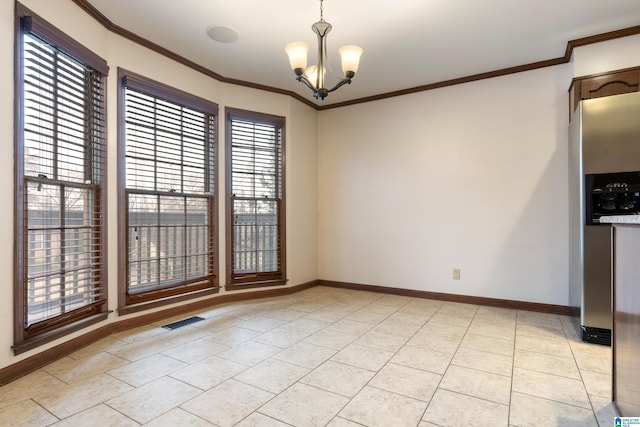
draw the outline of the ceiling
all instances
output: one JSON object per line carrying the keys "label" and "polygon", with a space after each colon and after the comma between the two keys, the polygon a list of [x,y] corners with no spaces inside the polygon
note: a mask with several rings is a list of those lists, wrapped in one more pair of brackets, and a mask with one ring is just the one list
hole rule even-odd
{"label": "ceiling", "polygon": [[[328,37],[329,60],[333,70],[341,74],[338,48],[349,43],[364,48],[359,70],[351,84],[331,93],[324,101],[317,101],[303,84],[296,81],[284,50],[286,43],[302,40],[310,45],[309,64],[315,63],[317,41],[309,27],[320,18],[320,0],[85,0],[112,23],[224,77],[296,93],[318,105],[329,105],[503,69],[563,57],[569,41],[640,25],[640,0],[370,0],[324,0],[324,19],[334,26]],[[209,38],[204,31],[211,26],[225,26],[233,29],[240,35],[236,43],[220,43]]]}

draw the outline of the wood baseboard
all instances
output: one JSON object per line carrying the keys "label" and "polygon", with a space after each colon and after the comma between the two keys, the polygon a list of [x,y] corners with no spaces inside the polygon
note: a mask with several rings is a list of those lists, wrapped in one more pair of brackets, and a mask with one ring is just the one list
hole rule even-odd
{"label": "wood baseboard", "polygon": [[0,386],[4,385],[38,369],[81,348],[100,340],[112,334],[169,318],[199,310],[207,309],[218,305],[249,300],[289,295],[317,286],[317,280],[290,287],[246,292],[231,292],[221,295],[148,314],[138,316],[133,318],[116,321],[93,330],[22,360],[6,367],[0,369]]}
{"label": "wood baseboard", "polygon": [[0,386],[15,380],[79,349],[93,343],[114,333],[119,332],[195,311],[211,308],[218,305],[257,299],[290,295],[317,286],[323,286],[389,294],[472,304],[548,313],[562,315],[572,315],[570,307],[566,306],[519,301],[460,295],[407,289],[324,280],[315,280],[306,283],[290,287],[246,292],[231,292],[206,299],[151,313],[113,322],[8,366],[0,369]]}
{"label": "wood baseboard", "polygon": [[382,293],[420,298],[489,306],[530,311],[562,315],[571,315],[570,307],[566,306],[529,302],[462,295],[396,288],[382,286],[357,284],[353,283],[324,280],[317,280],[317,286],[323,286]]}

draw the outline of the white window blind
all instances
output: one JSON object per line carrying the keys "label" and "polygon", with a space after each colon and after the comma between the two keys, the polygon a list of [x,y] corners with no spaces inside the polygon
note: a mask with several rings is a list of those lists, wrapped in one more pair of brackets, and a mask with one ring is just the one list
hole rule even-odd
{"label": "white window blind", "polygon": [[125,143],[126,179],[127,291],[129,303],[164,296],[168,293],[180,293],[214,285],[214,229],[213,212],[215,168],[215,114],[205,112],[139,89],[130,77],[125,82]]}
{"label": "white window blind", "polygon": [[22,230],[18,230],[24,265],[20,267],[24,289],[24,321],[26,330],[49,329],[55,324],[67,321],[75,314],[86,313],[105,302],[102,279],[104,260],[102,241],[103,224],[101,195],[105,166],[105,128],[103,75],[44,40],[29,32],[24,32],[22,40],[23,61],[22,66],[23,89],[22,175],[24,192],[19,195]]}
{"label": "white window blind", "polygon": [[283,249],[284,245],[283,202],[283,126],[280,120],[273,121],[232,114],[230,116],[230,176],[230,196],[231,218],[230,231],[233,237],[230,258],[231,284],[249,283],[284,280],[284,270]]}

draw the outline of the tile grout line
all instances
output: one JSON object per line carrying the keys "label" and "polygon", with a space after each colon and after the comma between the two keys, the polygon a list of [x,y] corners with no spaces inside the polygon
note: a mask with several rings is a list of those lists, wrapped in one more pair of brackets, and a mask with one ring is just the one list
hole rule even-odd
{"label": "tile grout line", "polygon": [[[368,386],[372,379],[376,377],[376,376],[388,363],[397,353],[400,350],[397,350],[377,371],[371,371],[376,373],[359,389],[357,393],[355,393],[353,397],[349,397],[347,402],[340,408],[332,418],[330,422],[336,418],[340,416],[339,415],[353,400],[364,388]],[[381,323],[390,318],[392,314],[397,313],[400,308],[404,307],[404,305],[397,309],[392,313],[388,315],[381,321],[375,324],[372,328],[367,331],[364,335],[369,332]],[[343,349],[352,344],[359,338],[363,335],[361,335],[361,336],[355,339],[349,344],[343,348]],[[360,425],[362,424],[347,418],[342,418]],[[377,350],[384,350],[382,349],[371,347]],[[409,338],[401,348],[408,342]]]}
{"label": "tile grout line", "polygon": [[[330,356],[330,357],[319,364],[319,365],[312,369],[309,369],[309,373],[308,373],[288,386],[284,389],[277,393],[273,393],[251,384],[246,383],[234,377],[230,378],[252,387],[255,387],[259,389],[273,394],[273,396],[254,410],[245,416],[240,422],[245,419],[252,415],[252,414],[257,412],[262,415],[276,420],[283,423],[290,425],[284,421],[270,416],[259,411],[263,407],[291,388],[295,385],[299,383],[301,379],[308,375],[320,366],[330,359],[334,356]],[[347,315],[327,325],[321,329],[313,333],[309,334],[304,338],[297,341],[293,344],[281,349],[283,351],[300,342],[302,342],[307,338],[314,334],[323,330],[342,320],[345,320],[348,315]],[[306,386],[311,387],[324,392],[328,392],[342,397],[346,397],[334,392],[323,389],[310,384],[302,383]],[[350,403],[353,398],[347,398],[349,399],[337,412],[332,418],[332,419],[336,417],[344,407]],[[335,355],[343,349],[350,345],[362,335],[356,337],[347,344],[341,349],[336,351]],[[271,359],[273,355],[266,359],[266,360]],[[336,350],[332,348],[324,347],[329,349]],[[361,307],[358,311],[365,307],[365,306]],[[291,363],[295,366],[299,366],[298,365]],[[284,326],[283,324],[278,327]],[[365,323],[364,321],[359,323]],[[317,345],[316,343],[312,345]],[[274,360],[279,360],[278,358]],[[289,363],[284,361],[282,362]],[[336,303],[340,301],[336,301]],[[333,304],[328,304],[331,305]],[[353,313],[348,313],[351,314]],[[312,343],[307,343],[310,344]],[[320,346],[323,347],[325,346]],[[305,368],[307,367],[302,367]]]}
{"label": "tile grout line", "polygon": [[[580,381],[584,389],[586,395],[589,402],[590,408],[595,420],[598,425],[600,424],[590,395],[586,388],[586,384],[585,384],[583,375],[575,355],[574,347],[569,344],[569,347],[580,378]],[[564,325],[561,321],[562,329],[566,339],[569,343],[565,329]]]}
{"label": "tile grout line", "polygon": [[[410,340],[423,328],[433,316],[435,312],[430,315],[424,323],[409,337],[406,340],[393,354],[375,373],[360,390],[356,394],[353,398],[350,398],[350,402],[367,386],[371,387],[391,393],[393,392],[370,385],[371,381],[385,368],[398,353],[401,349],[405,347]],[[399,312],[400,309],[406,306],[409,302],[400,307],[395,311],[391,314],[386,317],[383,321],[379,322],[376,326],[388,319],[394,314]],[[423,420],[424,414],[427,408],[428,408],[429,402],[426,402],[426,406],[419,420],[417,426]],[[394,393],[395,394],[408,398],[420,401],[420,400],[409,396],[401,395],[403,394]],[[344,409],[348,405],[346,405],[340,410]],[[337,413],[334,418],[338,416]],[[376,327],[372,328],[373,329]],[[413,368],[416,369],[418,368]],[[353,420],[348,420],[351,421]]]}
{"label": "tile grout line", "polygon": [[[452,355],[450,360],[436,387],[425,409],[422,414],[421,421],[425,421],[425,416],[433,400],[433,398],[439,389],[441,389],[441,385],[444,378],[451,365],[451,362],[455,356],[455,355],[460,348],[465,336],[467,335],[469,328],[474,319],[477,314],[478,307],[476,305],[476,310],[472,319],[467,326],[464,333],[461,338],[455,350]],[[441,309],[444,304],[442,304],[434,314],[435,314]],[[447,389],[442,388],[443,391]],[[434,316],[432,315],[430,319]],[[425,422],[430,422],[429,420]]]}
{"label": "tile grout line", "polygon": [[509,399],[509,403],[507,413],[507,425],[510,425],[511,420],[512,400],[514,391],[513,389],[514,385],[515,371],[515,361],[517,345],[517,329],[519,312],[517,309],[515,312],[515,319],[513,329],[513,337],[514,335],[513,344],[512,358],[511,375],[510,388]]}
{"label": "tile grout line", "polygon": [[[354,398],[363,390],[366,384],[358,390],[358,392],[352,397],[343,396],[337,393],[327,390],[318,387],[310,384],[302,383],[306,385],[317,389],[344,397],[348,399],[346,403],[339,408],[335,414],[331,417],[330,424],[337,416],[338,418],[341,411],[347,406],[351,403]],[[377,323],[366,331],[366,332],[356,337],[331,356],[315,368],[310,371],[309,374],[322,365],[328,361],[332,360],[330,359],[343,350],[364,335],[369,332],[382,322],[390,317],[388,314],[383,320]],[[348,314],[351,314],[360,311],[374,302],[381,298],[377,298],[376,300],[372,301],[364,306],[361,307],[354,312]],[[332,323],[332,325],[342,320],[348,320],[348,315],[337,321]],[[360,423],[344,418],[351,422],[353,422],[360,425]],[[342,363],[340,362],[334,361],[334,363]],[[364,321],[360,323],[365,323]],[[370,380],[366,383],[368,384]],[[379,372],[379,370],[375,373]],[[375,375],[371,378],[375,377]],[[300,381],[298,380],[296,383]],[[345,364],[351,366],[351,365]]]}

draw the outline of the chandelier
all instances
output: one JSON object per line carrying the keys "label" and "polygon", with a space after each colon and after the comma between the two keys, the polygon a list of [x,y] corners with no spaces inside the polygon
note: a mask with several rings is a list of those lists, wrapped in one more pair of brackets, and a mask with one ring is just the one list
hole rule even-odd
{"label": "chandelier", "polygon": [[291,66],[296,76],[296,80],[302,82],[312,91],[315,98],[323,100],[328,94],[346,84],[350,84],[358,68],[360,57],[363,51],[359,46],[344,46],[338,50],[340,52],[344,76],[330,89],[325,88],[326,66],[331,70],[328,62],[326,37],[332,28],[331,24],[325,21],[323,17],[323,0],[320,0],[320,20],[312,25],[312,31],[317,34],[318,44],[318,59],[316,65],[307,68],[307,59],[308,45],[303,42],[294,42],[289,44],[285,47],[285,51],[288,55]]}

